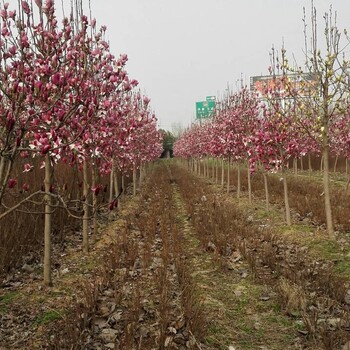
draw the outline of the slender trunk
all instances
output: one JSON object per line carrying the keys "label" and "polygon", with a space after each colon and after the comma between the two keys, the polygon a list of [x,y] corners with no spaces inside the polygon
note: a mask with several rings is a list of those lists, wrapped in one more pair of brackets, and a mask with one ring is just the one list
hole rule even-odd
{"label": "slender trunk", "polygon": [[304,169],[303,160],[303,156],[301,156],[300,161],[300,168],[302,172]]}
{"label": "slender trunk", "polygon": [[212,166],[212,179],[214,180],[216,177],[216,165],[215,167],[216,163],[216,159],[214,158],[212,158],[212,164],[211,162]]}
{"label": "slender trunk", "polygon": [[227,193],[229,193],[230,187],[230,155],[228,158],[227,174]]}
{"label": "slender trunk", "polygon": [[89,248],[88,236],[89,232],[89,208],[88,197],[89,193],[88,174],[88,167],[87,162],[88,161],[84,160],[83,167],[83,196],[84,200],[83,207],[83,252],[88,254]]}
{"label": "slender trunk", "polygon": [[110,175],[110,185],[109,198],[109,202],[112,202],[113,200],[113,187],[114,171],[114,167],[112,164],[112,167]]}
{"label": "slender trunk", "polygon": [[266,210],[269,211],[269,198],[268,181],[268,176],[266,172],[267,171],[263,171],[264,184],[265,192],[265,196]]}
{"label": "slender trunk", "polygon": [[325,209],[326,215],[327,231],[330,238],[335,238],[334,228],[333,225],[332,214],[330,196],[329,173],[329,153],[328,138],[325,137],[324,143],[323,146],[323,178],[324,189]]}
{"label": "slender trunk", "polygon": [[8,181],[13,168],[14,162],[14,160],[17,154],[17,146],[18,145],[14,146],[11,152],[11,154],[8,160],[2,156],[1,158],[0,169],[0,205],[2,202],[3,196],[4,196]]}
{"label": "slender trunk", "polygon": [[146,178],[148,173],[149,168],[151,163],[145,163],[143,167],[143,177]]}
{"label": "slender trunk", "polygon": [[5,157],[0,157],[0,203],[2,202],[2,198],[6,188],[7,184],[7,180],[5,177],[5,170],[6,164],[7,162]]}
{"label": "slender trunk", "polygon": [[124,198],[125,196],[125,176],[126,175],[122,174],[121,183],[122,181],[122,196],[120,197]]}
{"label": "slender trunk", "polygon": [[238,200],[240,198],[241,186],[241,179],[240,168],[240,164],[238,160],[237,165],[237,196]]}
{"label": "slender trunk", "polygon": [[133,167],[133,196],[136,196],[137,184],[137,169],[135,164]]}
{"label": "slender trunk", "polygon": [[224,160],[222,157],[222,165],[221,180],[221,185],[223,189],[224,187],[224,169],[225,171],[224,166]]}
{"label": "slender trunk", "polygon": [[311,156],[309,152],[308,157],[308,169],[309,179],[311,179],[312,170],[311,161]]}
{"label": "slender trunk", "polygon": [[215,160],[215,171],[216,169],[215,177],[215,181],[217,185],[218,183],[218,179],[219,165],[219,161],[217,157]]}
{"label": "slender trunk", "polygon": [[322,155],[320,162],[320,172],[324,171],[323,170],[324,164],[324,155]]}
{"label": "slender trunk", "polygon": [[334,166],[334,168],[333,172],[336,172],[336,170],[338,159],[338,155],[336,155]]}
{"label": "slender trunk", "polygon": [[294,173],[296,176],[298,172],[297,163],[297,159],[296,156],[293,160]]}
{"label": "slender trunk", "polygon": [[248,163],[247,170],[248,186],[248,198],[249,204],[252,204],[252,196],[251,179],[251,175],[249,165],[249,161]]}
{"label": "slender trunk", "polygon": [[288,226],[291,226],[292,223],[291,220],[290,210],[288,193],[287,178],[284,166],[282,169],[283,183],[284,190],[284,194],[285,210],[286,222]]}
{"label": "slender trunk", "polygon": [[139,173],[139,188],[141,187],[143,182],[144,177],[143,168],[144,170],[144,165],[142,164],[140,164]]}
{"label": "slender trunk", "polygon": [[44,238],[44,284],[47,286],[52,286],[51,265],[51,249],[52,251],[51,242],[52,218],[52,198],[50,194],[51,189],[52,185],[52,169],[51,160],[49,154],[46,154],[45,159],[45,177],[44,181],[45,195],[45,215]]}
{"label": "slender trunk", "polygon": [[206,176],[209,180],[210,176],[210,168],[209,159],[207,156],[206,161]]}
{"label": "slender trunk", "polygon": [[116,197],[118,197],[118,196],[120,192],[118,177],[118,172],[115,168],[114,171],[114,175],[113,179],[114,191]]}
{"label": "slender trunk", "polygon": [[[98,230],[97,213],[97,203],[98,205],[97,196],[94,190],[92,194],[93,214],[93,232],[92,239],[94,244],[96,241],[97,234]],[[93,188],[96,186],[97,180],[96,182],[97,178],[96,168],[95,164],[93,164],[92,169],[92,186]]]}
{"label": "slender trunk", "polygon": [[4,196],[8,181],[10,177],[11,171],[12,173],[13,165],[14,163],[12,159],[8,160],[2,157],[3,163],[2,161],[1,167],[4,169],[0,169],[0,170],[2,173],[0,179],[0,205],[2,202],[3,196]]}
{"label": "slender trunk", "polygon": [[[114,187],[115,197],[118,197],[120,193],[120,188],[119,183],[118,172],[115,168],[114,173]],[[120,209],[121,209],[120,201],[119,199],[117,208]]]}
{"label": "slender trunk", "polygon": [[5,171],[5,165],[6,161],[5,157],[0,156],[0,186],[3,186],[3,178]]}
{"label": "slender trunk", "polygon": [[347,175],[348,173],[348,160],[346,157],[345,162],[345,169]]}

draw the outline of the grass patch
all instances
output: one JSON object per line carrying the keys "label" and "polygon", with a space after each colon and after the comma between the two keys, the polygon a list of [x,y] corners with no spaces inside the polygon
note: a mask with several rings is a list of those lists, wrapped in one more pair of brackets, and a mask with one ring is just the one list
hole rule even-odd
{"label": "grass patch", "polygon": [[311,253],[313,253],[321,257],[322,258],[331,260],[335,258],[339,257],[340,247],[339,243],[333,240],[321,239],[315,239],[308,242],[308,246],[310,249]]}
{"label": "grass patch", "polygon": [[350,259],[348,258],[344,258],[344,259],[337,262],[335,267],[334,271],[339,274],[346,277],[347,276],[349,276],[350,270]]}
{"label": "grass patch", "polygon": [[44,325],[56,320],[64,318],[63,317],[62,312],[54,310],[48,310],[50,311],[46,311],[35,320],[34,325],[37,326]]}
{"label": "grass patch", "polygon": [[7,312],[8,306],[18,297],[19,293],[17,292],[9,292],[5,294],[0,296],[0,314]]}

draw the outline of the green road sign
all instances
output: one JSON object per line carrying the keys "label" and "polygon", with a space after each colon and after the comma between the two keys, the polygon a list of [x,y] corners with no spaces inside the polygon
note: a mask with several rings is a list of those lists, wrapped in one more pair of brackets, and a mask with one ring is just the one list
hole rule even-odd
{"label": "green road sign", "polygon": [[215,100],[216,100],[215,96],[208,96],[205,101],[196,102],[196,117],[197,119],[208,118],[212,116],[215,110]]}

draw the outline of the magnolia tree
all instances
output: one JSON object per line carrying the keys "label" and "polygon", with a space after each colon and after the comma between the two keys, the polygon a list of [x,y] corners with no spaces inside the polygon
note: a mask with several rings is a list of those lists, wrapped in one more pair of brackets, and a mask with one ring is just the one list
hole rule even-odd
{"label": "magnolia tree", "polygon": [[330,200],[329,159],[331,136],[331,126],[344,112],[344,108],[347,104],[348,84],[348,78],[350,65],[346,49],[347,43],[342,43],[342,34],[339,30],[336,23],[336,17],[331,10],[324,15],[324,32],[323,41],[319,40],[317,26],[317,15],[315,7],[312,4],[311,24],[309,33],[306,24],[306,17],[304,14],[305,31],[305,68],[300,67],[296,69],[293,69],[286,58],[282,60],[281,64],[286,71],[299,74],[303,76],[306,74],[312,76],[314,84],[306,89],[307,93],[294,94],[294,99],[303,111],[303,114],[298,116],[295,122],[300,124],[300,121],[308,120],[308,123],[303,125],[305,132],[314,137],[314,141],[318,144],[321,151],[323,162],[323,175],[324,199],[327,228],[328,233],[331,238],[335,237]]}
{"label": "magnolia tree", "polygon": [[[259,105],[260,103],[256,96],[249,92],[246,88],[242,88],[241,90],[229,96],[228,102],[225,108],[218,115],[215,121],[219,130],[222,130],[222,134],[227,136],[221,136],[226,149],[222,156],[226,153],[228,157],[236,162],[237,166],[237,198],[240,198],[241,186],[241,174],[240,165],[243,161],[247,161],[250,157],[252,145],[251,137],[257,125],[259,112]],[[248,166],[248,195],[249,201],[251,204],[251,191],[250,170]]]}

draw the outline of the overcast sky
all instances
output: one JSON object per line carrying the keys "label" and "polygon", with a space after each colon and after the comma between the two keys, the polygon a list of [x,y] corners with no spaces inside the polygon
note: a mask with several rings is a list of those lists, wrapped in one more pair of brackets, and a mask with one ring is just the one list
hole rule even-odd
{"label": "overcast sky", "polygon": [[[185,127],[195,119],[195,102],[203,100],[207,96],[223,94],[229,83],[230,88],[236,88],[242,75],[245,84],[249,84],[249,76],[268,74],[267,68],[270,64],[269,53],[273,44],[279,49],[284,39],[286,50],[301,60],[304,40],[303,31],[303,5],[310,19],[311,0],[91,0],[93,17],[97,18],[98,24],[107,24],[107,36],[114,54],[126,53],[129,58],[127,69],[131,77],[139,80],[141,90],[151,98],[151,103],[156,113],[161,128],[170,130],[173,123],[180,123]],[[319,25],[323,24],[322,16],[331,4],[338,15],[338,24],[341,29],[347,28],[350,34],[350,0],[313,0],[319,15]]]}

